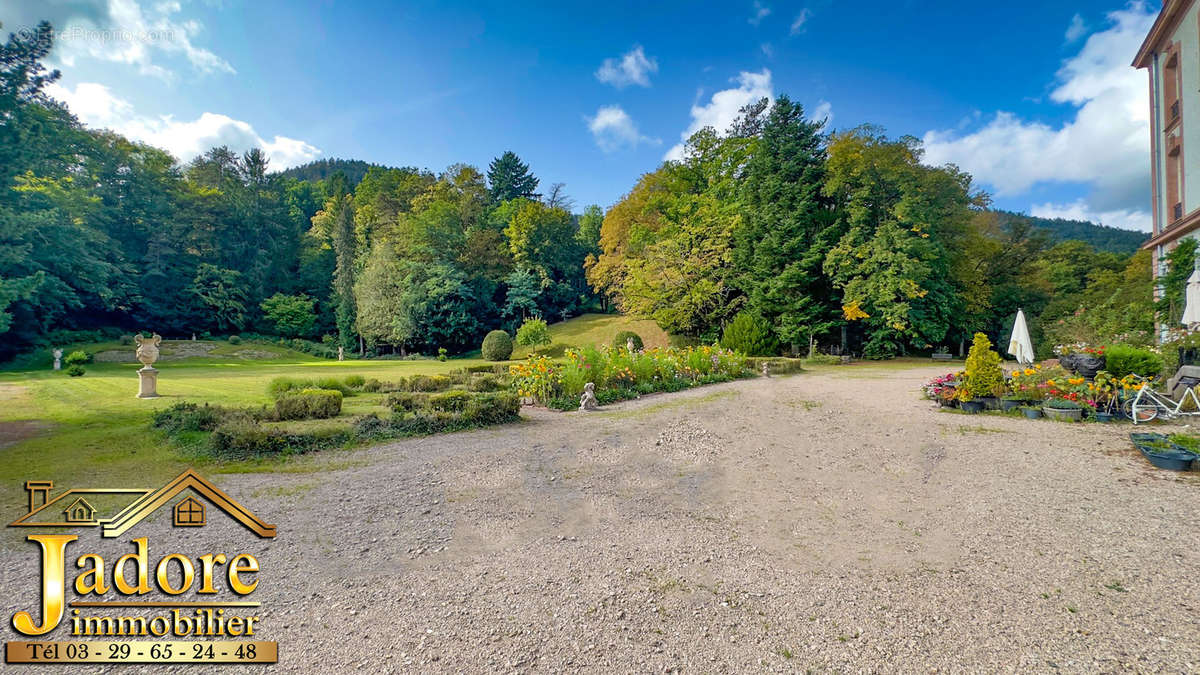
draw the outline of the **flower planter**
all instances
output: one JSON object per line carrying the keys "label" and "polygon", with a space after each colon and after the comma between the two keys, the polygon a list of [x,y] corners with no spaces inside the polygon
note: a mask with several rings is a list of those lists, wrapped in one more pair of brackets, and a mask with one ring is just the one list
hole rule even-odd
{"label": "flower planter", "polygon": [[1082,419],[1083,410],[1078,408],[1069,409],[1067,408],[1054,408],[1047,406],[1043,406],[1042,411],[1047,418],[1058,421],[1070,421],[1074,422]]}
{"label": "flower planter", "polygon": [[1028,401],[1008,399],[1001,399],[1001,411],[1005,412],[1009,412],[1028,405]]}
{"label": "flower planter", "polygon": [[1030,419],[1038,419],[1042,417],[1042,410],[1038,408],[1034,407],[1023,407],[1022,410],[1025,416]]}
{"label": "flower planter", "polygon": [[987,410],[1001,410],[1000,399],[991,395],[987,397],[981,397],[975,400],[982,402]]}
{"label": "flower planter", "polygon": [[[1182,447],[1170,442],[1165,435],[1150,433],[1131,433],[1130,437],[1132,442],[1153,466],[1164,469],[1178,471],[1185,471],[1189,469],[1197,458],[1196,454]],[[1170,448],[1162,448],[1161,444],[1167,444]]]}
{"label": "flower planter", "polygon": [[1093,414],[1094,419],[1098,422],[1103,423],[1110,423],[1115,419],[1115,415],[1113,413],[1101,412],[1098,411]]}
{"label": "flower planter", "polygon": [[975,399],[977,400],[963,401],[959,404],[962,410],[970,414],[977,414],[983,411],[985,407],[985,403],[983,400]]}

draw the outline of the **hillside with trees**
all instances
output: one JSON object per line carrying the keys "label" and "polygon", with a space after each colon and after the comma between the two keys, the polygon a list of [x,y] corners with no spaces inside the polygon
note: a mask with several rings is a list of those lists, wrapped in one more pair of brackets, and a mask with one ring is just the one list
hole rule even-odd
{"label": "hillside with trees", "polygon": [[1163,302],[1152,302],[1149,252],[1131,253],[1141,235],[1065,221],[1046,221],[989,210],[989,200],[961,170],[924,165],[918,138],[893,139],[871,125],[831,134],[786,96],[748,106],[729,130],[701,129],[687,141],[685,157],[644,174],[608,212],[592,205],[577,214],[561,183],[544,184],[514,151],[505,152],[484,169],[458,163],[440,171],[385,167],[352,160],[324,160],[274,173],[263,152],[213,148],[185,164],[160,150],[107,131],[87,129],[44,89],[59,76],[41,66],[52,45],[52,30],[44,23],[37,32],[13,35],[0,52],[0,267],[0,356],[69,341],[83,331],[155,330],[165,335],[256,333],[305,340],[369,354],[476,350],[486,332],[537,317],[552,321],[610,308],[653,320],[669,333],[713,343],[731,323],[757,343],[795,352],[817,347],[883,357],[957,345],[982,330],[1001,343],[1017,309],[1024,307],[1039,347],[1078,340],[1147,342],[1156,316],[1178,314],[1184,275],[1171,273]]}
{"label": "hillside with trees", "polygon": [[1055,241],[1065,241],[1069,240],[1080,241],[1099,251],[1122,254],[1132,254],[1150,237],[1147,233],[1100,225],[1087,221],[1042,218],[1003,211],[996,211],[1005,222],[1021,220],[1039,229],[1046,230]]}

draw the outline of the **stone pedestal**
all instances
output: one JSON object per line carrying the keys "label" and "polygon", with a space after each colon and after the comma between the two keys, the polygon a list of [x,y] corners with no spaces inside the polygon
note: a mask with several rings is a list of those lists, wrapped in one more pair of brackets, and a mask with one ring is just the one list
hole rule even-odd
{"label": "stone pedestal", "polygon": [[138,398],[157,398],[158,396],[156,389],[158,370],[149,366],[145,366],[137,371],[139,376],[140,384],[139,389]]}

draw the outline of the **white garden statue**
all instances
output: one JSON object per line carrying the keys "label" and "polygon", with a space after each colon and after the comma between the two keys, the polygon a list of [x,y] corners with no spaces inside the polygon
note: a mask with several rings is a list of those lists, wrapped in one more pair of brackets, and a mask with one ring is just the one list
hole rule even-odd
{"label": "white garden statue", "polygon": [[598,409],[598,401],[594,391],[594,383],[589,382],[585,386],[580,402],[579,411],[594,411]]}
{"label": "white garden statue", "polygon": [[138,370],[139,380],[139,389],[138,398],[154,398],[158,397],[156,389],[158,371],[153,366],[160,356],[159,346],[162,341],[162,337],[156,333],[149,339],[144,338],[140,333],[134,336],[134,340],[137,345],[136,352],[136,359],[143,364],[143,368]]}
{"label": "white garden statue", "polygon": [[55,348],[52,353],[54,358],[53,370],[57,371],[61,370],[62,363],[61,362],[63,351],[61,348]]}

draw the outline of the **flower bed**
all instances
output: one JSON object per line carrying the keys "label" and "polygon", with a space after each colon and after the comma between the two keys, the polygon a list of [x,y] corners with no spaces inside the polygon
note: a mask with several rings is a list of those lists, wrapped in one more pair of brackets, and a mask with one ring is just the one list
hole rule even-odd
{"label": "flower bed", "polygon": [[545,357],[532,357],[524,363],[510,365],[514,388],[521,397],[562,411],[577,408],[580,395],[588,382],[594,383],[597,398],[601,404],[627,399],[654,392],[672,391],[754,375],[745,357],[733,351],[710,346],[681,348],[655,348],[631,351],[626,348],[589,348],[567,351],[563,362],[555,362]]}

